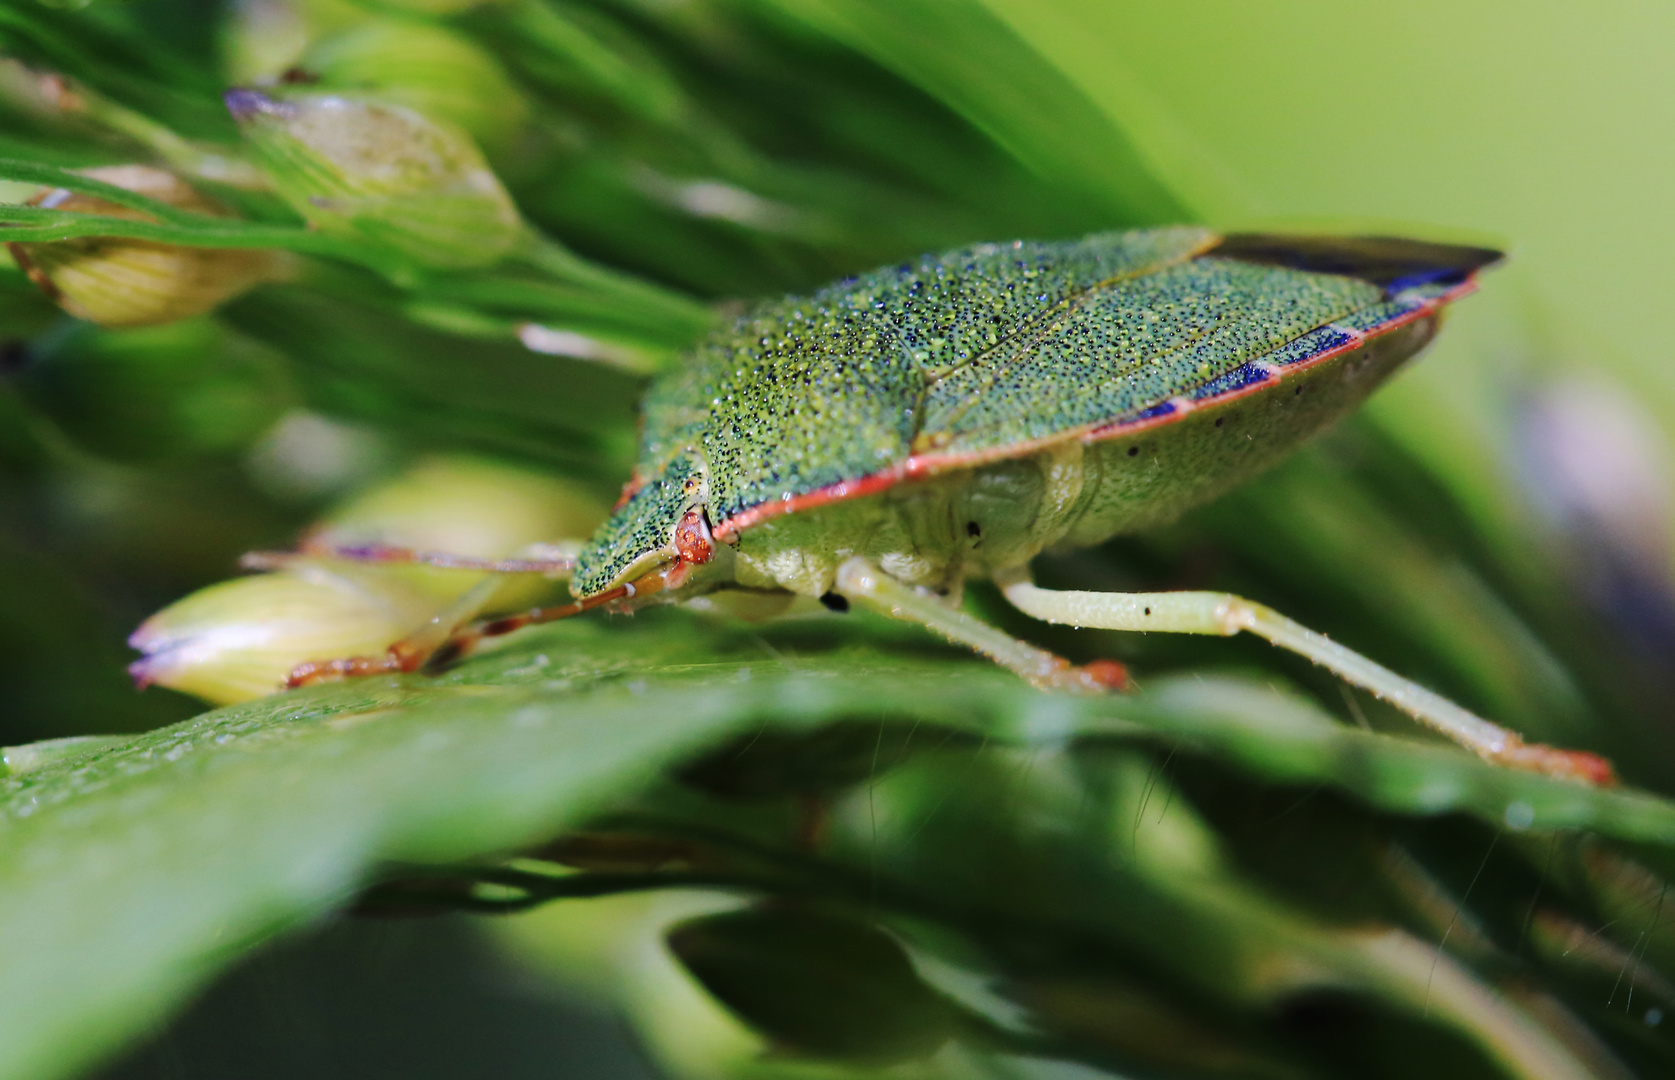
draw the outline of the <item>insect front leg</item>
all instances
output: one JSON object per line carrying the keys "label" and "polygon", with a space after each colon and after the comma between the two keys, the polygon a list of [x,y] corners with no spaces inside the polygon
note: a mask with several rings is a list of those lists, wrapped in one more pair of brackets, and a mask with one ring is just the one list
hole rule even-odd
{"label": "insect front leg", "polygon": [[1517,733],[1481,718],[1418,684],[1264,606],[1230,594],[1207,592],[1121,593],[1046,590],[1032,584],[1026,567],[996,573],[995,577],[1008,601],[1026,614],[1043,621],[1089,628],[1230,636],[1245,630],[1313,661],[1494,763],[1601,785],[1615,782],[1611,764],[1597,755],[1525,742]]}
{"label": "insect front leg", "polygon": [[500,585],[494,578],[478,584],[412,634],[391,645],[384,655],[309,662],[295,667],[285,682],[288,688],[349,677],[415,671],[429,663],[450,660],[469,654],[484,638],[502,635],[530,626],[568,618],[612,603],[642,601],[664,590],[680,587],[691,565],[677,560],[628,582],[595,595],[567,603],[471,622],[492,600]]}
{"label": "insect front leg", "polygon": [[1099,691],[1123,688],[1128,683],[1125,668],[1113,661],[1098,661],[1079,667],[1058,656],[1014,637],[928,594],[898,582],[865,559],[857,556],[839,567],[833,589],[851,601],[891,617],[919,624],[956,643],[967,646],[1042,688]]}
{"label": "insect front leg", "polygon": [[574,572],[576,544],[538,545],[525,550],[518,558],[492,559],[416,550],[388,545],[339,546],[306,542],[298,552],[250,552],[240,562],[247,569],[279,570],[299,560],[338,559],[365,564],[398,566],[421,565],[446,569],[484,571],[494,575],[467,590],[415,630],[390,645],[383,654],[308,661],[292,669],[284,685],[295,687],[328,680],[418,670],[447,646],[452,655],[468,651],[469,645],[461,643],[462,637],[476,631],[471,643],[484,635],[470,622],[492,603],[506,574],[537,574],[556,579],[568,578]]}
{"label": "insect front leg", "polygon": [[466,624],[490,603],[501,584],[498,579],[492,578],[476,584],[414,631],[395,642],[383,654],[310,661],[297,665],[286,678],[285,685],[289,688],[346,678],[414,671],[421,667]]}

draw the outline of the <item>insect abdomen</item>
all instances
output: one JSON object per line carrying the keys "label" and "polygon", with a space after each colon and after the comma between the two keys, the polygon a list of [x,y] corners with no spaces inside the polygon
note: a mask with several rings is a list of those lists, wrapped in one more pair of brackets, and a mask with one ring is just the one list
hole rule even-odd
{"label": "insect abdomen", "polygon": [[1084,487],[1077,515],[1055,542],[1077,547],[1098,543],[1112,536],[1163,524],[1233,488],[1282,459],[1304,441],[1352,411],[1398,367],[1426,344],[1436,332],[1437,314],[1430,314],[1299,372],[1278,372],[1248,395],[1196,408],[1188,397],[1175,400],[1174,407],[1187,413],[1155,428],[1087,444],[1084,451]]}

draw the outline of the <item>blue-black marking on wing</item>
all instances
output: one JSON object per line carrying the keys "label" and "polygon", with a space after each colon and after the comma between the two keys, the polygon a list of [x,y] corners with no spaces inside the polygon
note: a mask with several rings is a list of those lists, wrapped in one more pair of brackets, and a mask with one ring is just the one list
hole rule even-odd
{"label": "blue-black marking on wing", "polygon": [[1267,381],[1271,376],[1270,371],[1253,363],[1245,363],[1198,387],[1191,395],[1195,401],[1201,401]]}
{"label": "blue-black marking on wing", "polygon": [[1230,234],[1212,251],[1215,256],[1247,262],[1352,277],[1380,286],[1391,296],[1420,285],[1460,285],[1477,271],[1501,260],[1504,254],[1492,249],[1378,236],[1353,237],[1297,236],[1274,234]]}
{"label": "blue-black marking on wing", "polygon": [[[1302,365],[1331,352],[1378,334],[1448,292],[1448,286],[1430,283],[1405,289],[1401,296],[1347,315],[1334,322],[1306,333],[1259,358],[1259,362],[1248,362],[1217,377],[1193,390],[1189,396],[1193,402],[1202,403],[1232,392],[1267,381],[1283,373],[1276,370]],[[1165,402],[1118,418],[1117,425],[1125,425],[1170,415],[1177,411],[1174,403]]]}
{"label": "blue-black marking on wing", "polygon": [[1354,334],[1329,324],[1312,331],[1279,348],[1265,358],[1269,363],[1282,367],[1303,363],[1325,352],[1351,344],[1356,340]]}

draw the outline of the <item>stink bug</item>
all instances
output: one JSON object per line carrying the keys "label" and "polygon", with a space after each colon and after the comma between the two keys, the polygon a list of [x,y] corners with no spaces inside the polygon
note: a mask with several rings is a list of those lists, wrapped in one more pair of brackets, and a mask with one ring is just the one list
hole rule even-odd
{"label": "stink bug", "polygon": [[338,557],[569,575],[574,603],[469,625],[484,589],[381,656],[303,664],[289,682],[417,668],[434,657],[457,655],[482,637],[608,605],[623,609],[723,590],[781,591],[874,608],[973,648],[1041,687],[1091,692],[1121,685],[1123,668],[1108,662],[1078,667],[978,620],[956,606],[965,579],[989,575],[1012,604],[1038,620],[1109,629],[1228,635],[1247,630],[1319,663],[1495,762],[1597,782],[1610,780],[1610,765],[1593,755],[1532,744],[1264,607],[1231,595],[1199,592],[1116,594],[1041,590],[1030,582],[1029,561],[1047,547],[1086,545],[1168,520],[1245,480],[1348,411],[1435,335],[1444,306],[1473,290],[1475,273],[1501,258],[1496,251],[1395,239],[1221,235],[1199,227],[1096,234],[1073,242],[982,244],[877,270],[812,293],[765,303],[700,343],[646,395],[639,462],[614,515],[571,557],[493,562],[386,548],[333,549]]}

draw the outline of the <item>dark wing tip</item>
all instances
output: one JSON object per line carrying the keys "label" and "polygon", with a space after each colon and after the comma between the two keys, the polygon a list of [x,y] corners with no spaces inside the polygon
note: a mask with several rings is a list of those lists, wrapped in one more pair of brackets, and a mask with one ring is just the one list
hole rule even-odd
{"label": "dark wing tip", "polygon": [[1465,282],[1479,270],[1502,260],[1504,253],[1491,249],[1380,236],[1342,237],[1250,233],[1226,235],[1220,244],[1205,254],[1252,263],[1353,277],[1381,286],[1390,294],[1423,284],[1453,285]]}

